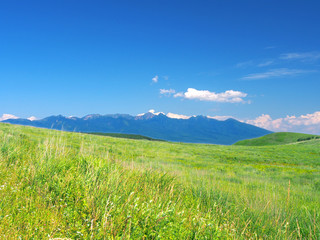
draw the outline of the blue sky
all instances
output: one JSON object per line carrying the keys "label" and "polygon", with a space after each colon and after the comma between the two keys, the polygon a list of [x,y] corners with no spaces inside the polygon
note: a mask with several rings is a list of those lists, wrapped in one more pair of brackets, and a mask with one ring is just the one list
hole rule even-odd
{"label": "blue sky", "polygon": [[157,111],[189,115],[231,116],[246,121],[251,121],[267,115],[274,120],[294,116],[298,118],[310,114],[317,120],[320,109],[320,27],[320,2],[316,0],[304,1],[292,0],[276,1],[272,0],[214,1],[85,1],[78,0],[58,1],[10,1],[0,1],[0,114],[10,113],[20,117],[35,116],[39,118],[57,114],[79,116],[94,113],[104,114],[113,113],[128,113],[133,115],[153,109]]}

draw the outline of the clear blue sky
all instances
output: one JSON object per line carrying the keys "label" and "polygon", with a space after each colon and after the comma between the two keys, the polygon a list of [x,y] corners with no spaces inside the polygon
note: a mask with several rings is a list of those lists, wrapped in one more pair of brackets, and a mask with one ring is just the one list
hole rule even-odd
{"label": "clear blue sky", "polygon": [[[0,114],[8,113],[23,117],[35,116],[39,118],[58,114],[80,116],[92,113],[106,114],[111,113],[126,113],[134,115],[153,109],[159,111],[190,115],[226,115],[244,119],[252,119],[263,114],[268,114],[275,118],[312,113],[320,110],[320,1],[316,0],[250,0],[176,1],[172,0],[150,1],[85,1],[77,0],[19,1],[0,1]],[[233,90],[232,96],[225,96],[227,90]]]}

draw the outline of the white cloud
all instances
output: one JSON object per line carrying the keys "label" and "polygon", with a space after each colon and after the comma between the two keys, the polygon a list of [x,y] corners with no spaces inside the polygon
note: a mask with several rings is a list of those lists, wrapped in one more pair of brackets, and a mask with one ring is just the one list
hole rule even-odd
{"label": "white cloud", "polygon": [[275,128],[279,128],[278,121],[277,124],[273,122],[273,121],[270,115],[266,114],[262,114],[262,115],[256,118],[256,119],[244,121],[249,124],[250,124],[263,128],[270,130],[275,130]]}
{"label": "white cloud", "polygon": [[243,98],[247,96],[247,94],[239,91],[230,90],[220,93],[211,92],[207,90],[199,90],[192,88],[188,88],[186,93],[178,93],[173,96],[176,97],[182,97],[186,99],[195,100],[205,101],[220,102],[226,102],[233,103],[244,102],[242,98]]}
{"label": "white cloud", "polygon": [[241,78],[241,79],[246,80],[251,80],[264,79],[276,77],[292,76],[304,73],[308,73],[313,71],[294,69],[281,68],[279,69],[274,69],[266,72],[250,74],[246,76]]}
{"label": "white cloud", "polygon": [[174,95],[175,98],[179,97],[183,97],[184,95],[184,93],[183,92],[179,92],[175,94]]}
{"label": "white cloud", "polygon": [[268,114],[263,114],[255,119],[249,120],[242,120],[232,116],[213,116],[215,117],[208,116],[206,117],[224,121],[229,118],[233,118],[239,121],[254,125],[258,127],[264,128],[271,131],[278,132],[296,132],[314,134],[320,134],[320,111],[318,111],[313,113],[304,115],[296,116],[287,116],[283,118],[272,119],[272,117]]}
{"label": "white cloud", "polygon": [[1,118],[0,116],[0,121],[2,121],[10,119],[16,119],[20,118],[11,114],[3,114]]}
{"label": "white cloud", "polygon": [[320,58],[320,53],[318,52],[306,52],[304,53],[288,53],[282,54],[280,55],[280,59],[289,60],[299,60],[308,61],[312,61],[316,60]]}
{"label": "white cloud", "polygon": [[157,74],[156,76],[152,78],[152,80],[155,84],[156,82],[157,84],[159,77]]}
{"label": "white cloud", "polygon": [[170,118],[179,119],[188,119],[191,117],[189,116],[183,115],[171,113],[169,112],[166,116]]}
{"label": "white cloud", "polygon": [[166,95],[170,95],[175,93],[176,91],[173,89],[160,89],[160,94]]}
{"label": "white cloud", "polygon": [[314,134],[320,134],[320,111],[311,114],[301,115],[297,117],[293,115],[294,116],[287,116],[284,118],[272,119],[270,115],[266,114],[263,114],[255,119],[244,121],[247,123],[260,127],[273,131],[285,131],[300,132]]}

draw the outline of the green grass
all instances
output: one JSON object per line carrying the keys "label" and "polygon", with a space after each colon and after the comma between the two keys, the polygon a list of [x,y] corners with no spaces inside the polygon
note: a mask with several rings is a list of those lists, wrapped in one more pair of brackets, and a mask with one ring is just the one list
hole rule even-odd
{"label": "green grass", "polygon": [[276,132],[278,133],[273,133],[257,138],[239,141],[233,145],[254,146],[259,146],[274,145],[278,145],[294,143],[311,140],[314,139],[319,139],[320,137],[320,136],[316,135],[306,134],[301,133],[283,132]]}
{"label": "green grass", "polygon": [[103,136],[106,136],[120,138],[132,139],[141,140],[158,141],[163,141],[165,140],[156,139],[148,137],[142,135],[132,134],[115,133],[106,133],[94,132],[90,132],[86,134],[90,134]]}
{"label": "green grass", "polygon": [[287,145],[253,147],[247,146],[223,146],[199,144],[189,144],[125,139],[76,133],[63,132],[4,124],[0,124],[0,239],[39,239],[60,238],[83,239],[320,239],[320,140],[316,139]]}

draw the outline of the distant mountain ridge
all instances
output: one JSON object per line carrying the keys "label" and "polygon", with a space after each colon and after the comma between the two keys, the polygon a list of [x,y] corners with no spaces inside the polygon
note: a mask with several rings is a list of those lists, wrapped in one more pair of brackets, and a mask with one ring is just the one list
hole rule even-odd
{"label": "distant mountain ridge", "polygon": [[187,119],[183,119],[171,118],[161,113],[154,114],[153,112],[133,116],[126,114],[110,114],[106,115],[94,114],[87,115],[81,118],[75,117],[66,117],[61,115],[48,117],[38,120],[20,119],[8,119],[1,122],[16,124],[67,131],[84,132],[119,133],[136,134],[158,139],[170,141],[197,143],[204,143],[229,145],[241,140],[259,137],[271,133],[270,131],[248,124],[236,120],[231,118],[224,121],[214,119],[203,116],[194,116]]}

